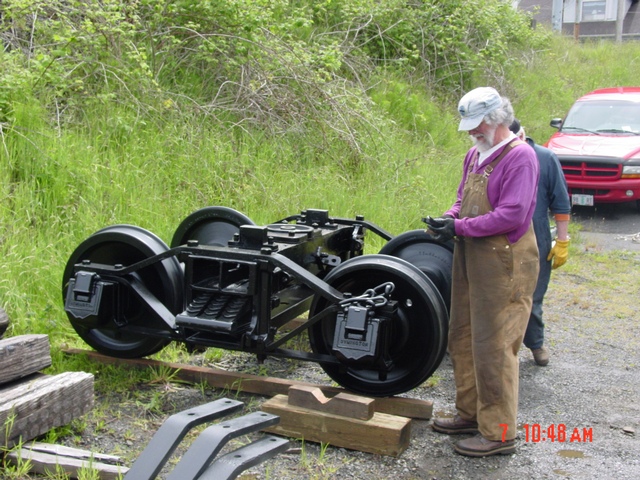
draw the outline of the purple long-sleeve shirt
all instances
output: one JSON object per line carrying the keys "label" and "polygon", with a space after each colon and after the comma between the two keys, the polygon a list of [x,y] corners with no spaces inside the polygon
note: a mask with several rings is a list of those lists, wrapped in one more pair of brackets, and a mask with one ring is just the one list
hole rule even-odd
{"label": "purple long-sleeve shirt", "polygon": [[[459,219],[459,215],[463,190],[469,169],[469,164],[477,155],[475,147],[469,150],[465,158],[463,168],[463,176],[457,191],[457,199],[454,205],[444,214],[455,217],[455,227],[456,235],[471,237],[481,237],[505,234],[510,242],[514,243],[524,235],[530,226],[535,209],[537,189],[539,174],[539,165],[534,151],[528,144],[521,144],[514,147],[496,166],[494,171],[490,174],[487,189],[488,198],[493,210],[481,216]],[[482,173],[487,165],[501,153],[501,148],[482,163],[482,167],[475,166],[472,173]]]}

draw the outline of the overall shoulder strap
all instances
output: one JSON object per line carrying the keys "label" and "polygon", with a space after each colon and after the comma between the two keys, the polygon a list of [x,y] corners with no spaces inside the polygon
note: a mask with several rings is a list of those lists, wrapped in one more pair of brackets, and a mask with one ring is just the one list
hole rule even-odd
{"label": "overall shoulder strap", "polygon": [[516,138],[515,138],[505,146],[499,155],[490,163],[489,163],[485,169],[485,175],[488,176],[492,172],[495,167],[513,148],[521,144],[526,143]]}

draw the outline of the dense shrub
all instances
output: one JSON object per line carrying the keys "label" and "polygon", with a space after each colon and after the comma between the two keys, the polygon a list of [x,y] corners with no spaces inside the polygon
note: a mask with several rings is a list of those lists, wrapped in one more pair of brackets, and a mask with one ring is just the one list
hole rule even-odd
{"label": "dense shrub", "polygon": [[341,1],[229,0],[179,0],[171,2],[156,0],[4,0],[0,6],[0,34],[4,47],[0,60],[4,67],[0,75],[0,121],[10,121],[15,91],[26,92],[43,102],[59,126],[85,123],[84,109],[93,104],[122,103],[134,110],[134,119],[149,116],[156,119],[174,115],[207,115],[213,121],[247,128],[254,125],[276,134],[306,131],[318,127],[326,142],[339,141],[358,154],[365,130],[384,128],[384,122],[370,104],[367,94],[372,76],[381,70],[397,72],[412,83],[420,82],[435,91],[457,93],[470,87],[475,73],[497,72],[514,59],[513,49],[539,49],[545,40],[545,33],[528,29],[529,19],[503,1],[405,1],[345,0]]}

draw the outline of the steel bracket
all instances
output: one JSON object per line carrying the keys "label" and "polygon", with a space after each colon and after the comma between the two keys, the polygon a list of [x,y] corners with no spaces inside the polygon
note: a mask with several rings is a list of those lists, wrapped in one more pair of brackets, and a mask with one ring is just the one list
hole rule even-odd
{"label": "steel bracket", "polygon": [[[215,457],[231,439],[254,432],[279,423],[279,417],[265,412],[255,412],[243,416],[224,421],[206,428],[194,441],[168,476],[166,480],[195,480],[209,478],[224,480],[236,478],[239,473],[286,450],[289,444],[287,440],[269,436],[265,436],[216,460]],[[163,423],[126,475],[123,480],[154,480],[184,437],[192,428],[231,414],[243,408],[243,403],[225,398],[174,414]]]}

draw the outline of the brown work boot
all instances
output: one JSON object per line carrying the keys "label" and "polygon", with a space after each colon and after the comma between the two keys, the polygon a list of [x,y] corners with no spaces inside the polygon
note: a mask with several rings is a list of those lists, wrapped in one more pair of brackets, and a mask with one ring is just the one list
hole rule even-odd
{"label": "brown work boot", "polygon": [[452,418],[442,418],[434,419],[432,426],[432,429],[440,433],[453,434],[474,433],[478,433],[478,426],[477,422],[462,419],[459,415],[456,415]]}
{"label": "brown work boot", "polygon": [[483,457],[500,454],[505,455],[515,453],[516,449],[515,440],[499,441],[492,441],[485,438],[479,434],[474,437],[462,440],[456,443],[454,446],[455,451],[462,455],[474,457]]}
{"label": "brown work boot", "polygon": [[548,365],[549,361],[549,350],[543,346],[537,349],[531,349],[534,359],[535,363],[540,366],[544,366]]}

